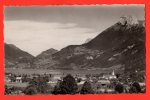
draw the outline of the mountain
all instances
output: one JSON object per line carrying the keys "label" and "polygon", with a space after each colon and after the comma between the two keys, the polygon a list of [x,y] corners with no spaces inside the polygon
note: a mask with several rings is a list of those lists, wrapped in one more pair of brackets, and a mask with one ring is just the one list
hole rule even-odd
{"label": "mountain", "polygon": [[125,69],[126,71],[137,70],[144,70],[145,68],[145,30],[144,21],[139,21],[131,17],[125,16],[120,18],[120,21],[116,23],[102,32],[96,37],[90,41],[81,45],[71,45],[67,47],[64,48],[58,52],[52,54],[49,64],[47,63],[48,68],[71,69],[85,69],[106,68],[112,68]]}
{"label": "mountain", "polygon": [[22,50],[15,46],[16,45],[4,43],[4,47],[5,57],[5,67],[17,67],[21,68],[30,67],[32,62],[32,60],[34,57],[30,54]]}
{"label": "mountain", "polygon": [[145,25],[144,21],[128,16],[124,16],[120,18],[120,20],[113,25],[106,29],[97,36],[89,41],[89,40],[83,44],[79,45],[70,45],[58,51],[52,48],[45,51],[35,57],[26,52],[21,50],[15,46],[11,44],[6,44],[5,42],[5,66],[8,67],[30,68],[51,69],[73,69],[71,70],[77,69],[96,70],[94,69],[105,68],[123,70],[127,72],[138,70],[145,70]]}
{"label": "mountain", "polygon": [[46,58],[57,52],[58,52],[58,50],[51,48],[49,49],[45,51],[44,51],[35,57],[38,58]]}
{"label": "mountain", "polygon": [[87,39],[86,39],[85,43],[87,43],[91,41],[92,39],[93,38],[89,38]]}
{"label": "mountain", "polygon": [[48,68],[50,66],[54,66],[52,65],[56,63],[55,62],[52,58],[52,54],[56,53],[57,52],[59,51],[57,50],[56,50],[52,48],[50,49],[49,49],[45,51],[44,51],[37,56],[35,57],[34,62],[34,66],[36,66],[36,68],[43,68],[41,69],[46,68]]}

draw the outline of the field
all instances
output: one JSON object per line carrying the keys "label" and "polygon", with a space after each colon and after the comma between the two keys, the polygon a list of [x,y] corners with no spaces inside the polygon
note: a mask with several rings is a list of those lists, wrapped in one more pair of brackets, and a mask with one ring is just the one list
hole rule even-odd
{"label": "field", "polygon": [[7,87],[8,86],[20,87],[24,88],[28,86],[28,83],[19,83],[13,82],[15,83],[6,83]]}
{"label": "field", "polygon": [[85,69],[81,70],[55,70],[41,69],[23,69],[15,68],[17,69],[9,68],[5,68],[5,73],[21,74],[29,74],[27,75],[36,74],[42,74],[46,73],[53,74],[96,74],[105,73],[112,72],[112,70],[110,69],[103,69],[89,70],[83,70]]}

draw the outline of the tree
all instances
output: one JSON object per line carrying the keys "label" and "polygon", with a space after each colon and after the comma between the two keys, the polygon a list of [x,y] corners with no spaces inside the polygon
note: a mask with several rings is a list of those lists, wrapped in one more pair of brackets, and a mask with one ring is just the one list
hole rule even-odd
{"label": "tree", "polygon": [[44,77],[39,77],[35,80],[34,80],[33,84],[30,84],[36,86],[36,88],[38,92],[39,93],[40,93],[44,94],[48,92],[49,87],[47,83],[47,79]]}
{"label": "tree", "polygon": [[58,81],[53,90],[52,93],[53,94],[58,95],[56,94],[61,94],[61,90],[60,85],[62,81]]}
{"label": "tree", "polygon": [[22,77],[22,82],[24,83],[25,82],[29,82],[30,80],[30,78],[28,78],[27,74],[23,74]]}
{"label": "tree", "polygon": [[60,82],[60,94],[75,94],[77,91],[78,87],[76,82],[74,78],[74,77],[69,74],[65,77],[64,77],[62,82]]}
{"label": "tree", "polygon": [[77,83],[80,83],[82,80],[82,78],[77,78]]}
{"label": "tree", "polygon": [[43,77],[46,82],[49,82],[49,76],[45,76]]}
{"label": "tree", "polygon": [[116,75],[117,79],[118,78],[121,76],[118,72]]}
{"label": "tree", "polygon": [[135,86],[131,86],[129,90],[129,93],[137,93],[137,90]]}
{"label": "tree", "polygon": [[131,92],[129,93],[141,93],[141,88],[138,82],[134,82],[131,86],[129,91]]}
{"label": "tree", "polygon": [[12,74],[14,75],[10,76],[10,78],[11,82],[15,82],[16,80],[16,75]]}
{"label": "tree", "polygon": [[37,94],[37,90],[36,87],[32,86],[28,86],[24,91],[25,94],[28,95],[33,95]]}
{"label": "tree", "polygon": [[141,92],[141,88],[139,83],[137,82],[135,82],[131,85],[135,86],[136,89],[139,94]]}
{"label": "tree", "polygon": [[122,84],[118,83],[115,87],[115,91],[118,93],[123,93],[124,91],[124,86]]}
{"label": "tree", "polygon": [[7,85],[5,85],[5,95],[11,94],[11,90],[9,89]]}
{"label": "tree", "polygon": [[93,94],[94,92],[92,88],[91,83],[88,81],[86,81],[83,85],[81,90],[80,93],[81,94]]}
{"label": "tree", "polygon": [[[37,77],[36,79],[36,77],[32,79],[29,83],[29,86],[28,85],[27,90],[29,88],[30,91],[30,87],[31,89],[35,88],[34,89],[38,92],[36,93],[39,93],[44,94],[49,92],[50,87],[49,87],[47,83],[47,79],[43,77],[39,77],[41,76]],[[32,88],[31,87],[33,87],[33,88]]]}

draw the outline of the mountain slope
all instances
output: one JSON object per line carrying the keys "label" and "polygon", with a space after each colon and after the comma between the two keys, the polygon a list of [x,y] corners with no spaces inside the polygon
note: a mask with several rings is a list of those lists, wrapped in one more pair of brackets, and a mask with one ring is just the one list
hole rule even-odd
{"label": "mountain slope", "polygon": [[56,53],[57,52],[59,51],[57,50],[56,50],[52,48],[50,49],[49,49],[45,51],[44,51],[37,56],[35,57],[34,62],[34,66],[36,66],[36,68],[43,68],[41,69],[46,68],[48,68],[50,66],[54,66],[52,65],[56,63],[54,62],[56,61],[52,60],[52,54]]}
{"label": "mountain slope", "polygon": [[45,51],[44,51],[35,57],[38,58],[47,58],[53,54],[59,51],[57,50],[56,50],[52,48],[50,49],[49,49]]}
{"label": "mountain slope", "polygon": [[91,40],[83,44],[79,45],[71,45],[64,48],[59,51],[58,51],[54,49],[50,49],[43,52],[36,57],[34,57],[26,52],[23,51],[14,46],[9,44],[5,44],[5,61],[6,67],[15,66],[23,68],[30,68],[53,69],[86,69],[90,70],[91,69],[106,68],[110,68],[124,70],[127,72],[130,71],[141,70],[145,70],[145,28],[144,21],[139,21],[131,17],[126,16],[122,17],[121,17],[120,21],[116,23],[102,32],[97,36]]}
{"label": "mountain slope", "polygon": [[137,21],[136,23],[132,22],[133,20],[134,19],[130,19],[130,20],[127,18],[122,21],[118,22],[109,28],[105,30],[96,37],[89,42],[81,45],[72,45],[62,49],[62,50],[52,55],[53,60],[57,61],[57,64],[54,65],[58,67],[58,68],[73,69],[86,69],[101,68],[118,67],[122,69],[129,70],[134,70],[138,69],[141,70],[145,69],[145,32],[144,21]]}
{"label": "mountain slope", "polygon": [[32,60],[34,57],[30,54],[22,50],[15,46],[16,45],[4,43],[5,58],[5,67],[20,67],[18,68],[30,67]]}

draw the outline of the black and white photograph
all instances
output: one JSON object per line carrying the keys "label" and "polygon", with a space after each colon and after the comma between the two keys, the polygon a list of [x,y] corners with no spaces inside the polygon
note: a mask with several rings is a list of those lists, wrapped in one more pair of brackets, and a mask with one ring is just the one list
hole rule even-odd
{"label": "black and white photograph", "polygon": [[96,5],[63,5],[31,6],[4,6],[4,69],[5,95],[63,95],[68,94],[73,95],[78,94],[82,95],[89,94],[146,94],[146,86],[145,81],[146,81],[145,42],[145,4],[98,4]]}

